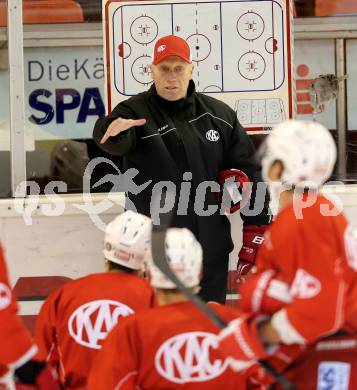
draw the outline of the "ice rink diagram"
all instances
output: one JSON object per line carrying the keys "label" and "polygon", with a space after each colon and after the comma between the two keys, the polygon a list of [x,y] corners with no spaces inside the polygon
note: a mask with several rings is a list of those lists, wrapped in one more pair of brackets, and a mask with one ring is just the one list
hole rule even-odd
{"label": "ice rink diagram", "polygon": [[268,99],[242,99],[237,101],[235,108],[238,118],[240,122],[243,126],[248,125],[259,123],[273,124],[277,124],[281,122],[286,119],[286,115],[284,111],[284,105],[282,100],[277,98],[272,98]]}
{"label": "ice rink diagram", "polygon": [[[195,67],[193,78],[197,91],[211,94],[224,101],[228,100],[232,108],[238,109],[237,114],[245,118],[249,112],[264,110],[264,115],[250,115],[247,125],[277,123],[268,119],[278,117],[284,119],[288,116],[288,106],[287,79],[287,54],[290,48],[286,38],[287,0],[223,1],[187,2],[168,2],[164,0],[158,3],[148,2],[116,2],[108,20],[110,28],[111,74],[111,86],[113,93],[124,98],[137,94],[148,89],[152,82],[150,71],[151,57],[156,39],[164,35],[173,34],[184,38],[190,46]],[[240,112],[241,106],[246,109],[246,105],[252,107],[247,111]],[[276,92],[284,89],[283,96]]]}

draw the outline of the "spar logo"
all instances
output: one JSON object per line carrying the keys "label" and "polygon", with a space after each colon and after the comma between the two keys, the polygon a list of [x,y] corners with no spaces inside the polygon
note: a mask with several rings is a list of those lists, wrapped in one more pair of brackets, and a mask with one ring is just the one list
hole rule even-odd
{"label": "spar logo", "polygon": [[211,129],[206,132],[206,136],[207,140],[215,142],[219,140],[220,136],[218,131]]}
{"label": "spar logo", "polygon": [[3,284],[5,283],[0,283],[0,310],[2,310],[9,306],[11,302],[11,292],[7,285]]}
{"label": "spar logo", "polygon": [[218,347],[218,337],[214,334],[206,332],[189,332],[179,334],[169,339],[162,344],[155,355],[155,368],[161,376],[174,383],[201,382],[207,381],[217,377],[225,371],[228,365],[228,360],[224,361],[216,358],[214,360],[210,355],[210,351]]}
{"label": "spar logo", "polygon": [[70,317],[68,323],[68,331],[72,338],[79,344],[89,348],[98,349],[102,348],[100,342],[105,339],[110,330],[117,324],[119,317],[124,317],[134,313],[134,311],[128,306],[119,302],[111,300],[95,300],[82,305],[75,310]]}

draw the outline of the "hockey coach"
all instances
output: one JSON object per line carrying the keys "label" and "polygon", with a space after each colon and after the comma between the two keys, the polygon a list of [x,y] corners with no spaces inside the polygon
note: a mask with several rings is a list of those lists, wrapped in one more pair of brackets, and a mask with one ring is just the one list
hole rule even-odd
{"label": "hockey coach", "polygon": [[[241,213],[244,222],[243,245],[239,255],[238,269],[243,273],[247,272],[254,261],[257,246],[262,242],[263,232],[270,219],[265,194],[256,197],[256,186],[260,176],[258,167],[254,160],[255,148],[240,124],[234,111],[225,103],[196,91],[192,78],[194,66],[190,48],[186,41],[178,36],[169,35],[159,38],[155,44],[152,62],[150,69],[153,83],[149,89],[118,104],[108,116],[98,119],[95,125],[93,136],[96,143],[106,152],[122,157],[122,169],[125,171],[133,167],[139,171],[134,180],[137,187],[146,184],[144,191],[135,194],[127,192],[127,200],[134,204],[138,212],[152,217],[150,205],[154,188],[160,183],[173,183],[176,193],[176,212],[172,222],[174,227],[187,227],[194,233],[203,248],[204,265],[200,296],[206,300],[225,303],[229,254],[233,248],[229,222],[225,212],[232,212],[240,208],[239,202],[233,200],[228,210],[218,206],[223,184],[229,182],[238,187],[249,181],[253,183],[253,191]],[[199,196],[204,189],[204,197]],[[252,209],[257,212],[248,212]]]}

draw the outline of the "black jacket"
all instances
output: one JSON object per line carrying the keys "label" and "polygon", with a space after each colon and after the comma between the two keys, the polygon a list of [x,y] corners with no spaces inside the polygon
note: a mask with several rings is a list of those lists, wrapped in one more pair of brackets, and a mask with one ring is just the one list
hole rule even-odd
{"label": "black jacket", "polygon": [[[138,194],[128,193],[128,197],[135,204],[137,211],[150,216],[149,207],[153,185],[160,181],[172,181],[179,192],[183,178],[183,172],[192,172],[192,186],[187,216],[176,216],[174,226],[186,226],[192,230],[204,248],[204,254],[212,256],[216,253],[228,252],[232,250],[233,246],[230,234],[230,226],[227,217],[217,212],[210,216],[197,216],[194,210],[195,188],[204,181],[217,181],[218,173],[224,169],[236,168],[244,171],[253,182],[260,181],[259,169],[254,159],[255,150],[249,138],[238,121],[236,113],[225,103],[195,91],[194,84],[191,80],[187,98],[172,102],[165,100],[158,96],[154,86],[148,90],[118,104],[109,116],[97,120],[93,133],[94,139],[101,148],[110,154],[122,156],[122,169],[136,168],[139,172],[135,179],[137,186],[153,179],[152,184]],[[132,128],[110,139],[102,146],[99,142],[111,122],[118,117],[134,119],[146,118],[145,126]],[[268,213],[267,198],[258,200],[264,203],[263,211],[255,217],[242,215],[245,224],[261,225],[269,223],[270,217]],[[205,201],[205,206],[217,204],[215,194],[208,189]]]}

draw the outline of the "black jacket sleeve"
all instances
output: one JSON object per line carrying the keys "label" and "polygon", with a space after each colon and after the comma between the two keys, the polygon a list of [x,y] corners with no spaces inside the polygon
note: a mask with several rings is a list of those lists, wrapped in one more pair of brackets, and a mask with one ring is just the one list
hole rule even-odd
{"label": "black jacket sleeve", "polygon": [[115,107],[111,114],[96,121],[93,132],[93,139],[100,148],[111,155],[122,156],[126,155],[136,148],[137,138],[137,133],[138,129],[134,127],[125,131],[114,137],[110,137],[105,144],[100,144],[101,139],[111,123],[117,118],[134,119],[138,119],[134,112],[123,102]]}
{"label": "black jacket sleeve", "polygon": [[231,134],[228,152],[225,161],[225,169],[235,168],[244,172],[249,178],[252,183],[252,193],[250,201],[246,206],[241,209],[241,216],[245,225],[268,225],[271,220],[271,214],[269,208],[269,196],[266,185],[263,181],[261,175],[261,168],[256,159],[256,153],[255,148],[249,137],[239,122],[236,117]]}

